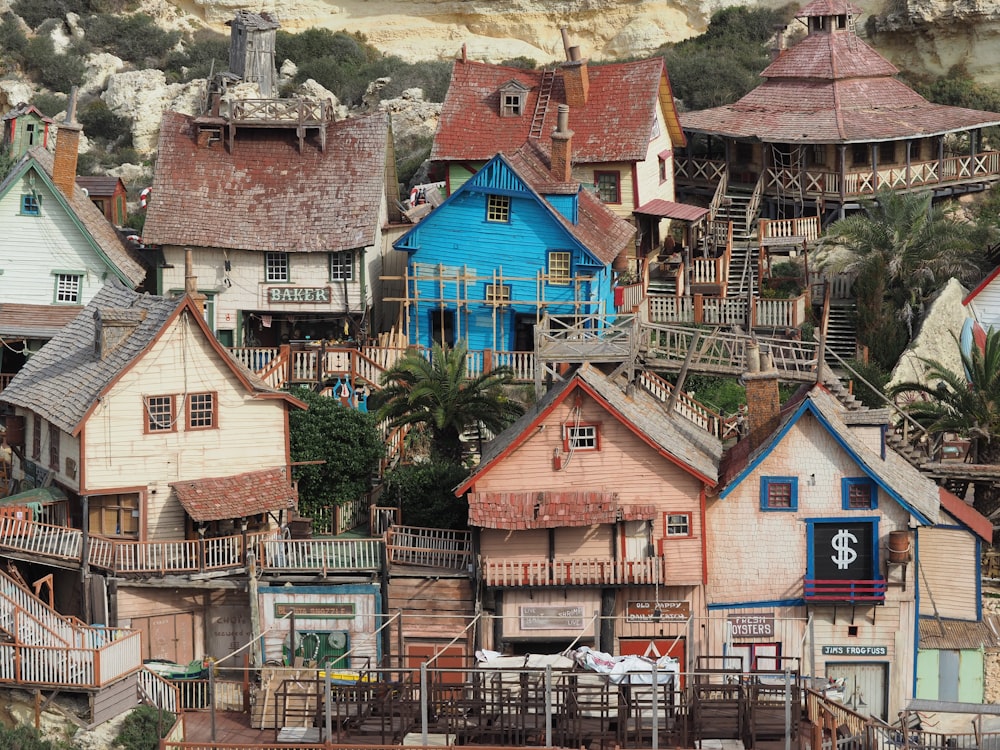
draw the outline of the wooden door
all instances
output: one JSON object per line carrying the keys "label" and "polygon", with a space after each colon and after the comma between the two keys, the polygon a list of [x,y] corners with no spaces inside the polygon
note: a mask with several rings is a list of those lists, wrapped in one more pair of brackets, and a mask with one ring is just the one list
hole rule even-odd
{"label": "wooden door", "polygon": [[835,679],[845,678],[844,689],[845,704],[853,708],[860,714],[873,716],[887,721],[888,663],[827,662],[826,667],[827,677]]}
{"label": "wooden door", "polygon": [[143,659],[163,659],[184,665],[195,659],[195,613],[186,612],[145,617],[132,617],[132,628],[142,633]]}

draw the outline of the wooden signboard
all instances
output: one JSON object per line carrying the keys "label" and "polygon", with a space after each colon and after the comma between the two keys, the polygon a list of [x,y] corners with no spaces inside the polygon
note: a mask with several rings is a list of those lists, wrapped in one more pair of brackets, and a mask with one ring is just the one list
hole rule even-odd
{"label": "wooden signboard", "polygon": [[626,622],[659,622],[686,621],[690,616],[690,604],[686,601],[655,601],[644,600],[640,601],[628,601],[626,611]]}
{"label": "wooden signboard", "polygon": [[519,608],[520,626],[521,630],[550,630],[571,629],[578,630],[584,628],[584,606],[574,606],[523,606]]}

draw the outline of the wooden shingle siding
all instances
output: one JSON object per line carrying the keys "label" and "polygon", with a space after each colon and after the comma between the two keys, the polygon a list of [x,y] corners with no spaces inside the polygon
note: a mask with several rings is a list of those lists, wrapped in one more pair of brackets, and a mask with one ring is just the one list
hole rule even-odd
{"label": "wooden shingle siding", "polygon": [[966,531],[958,529],[936,528],[921,528],[918,532],[918,552],[921,613],[926,616],[937,614],[944,618],[976,620],[978,608],[976,577],[978,563],[975,538]]}
{"label": "wooden shingle siding", "polygon": [[[122,464],[127,461],[130,477],[155,477],[161,479],[149,485],[146,500],[146,539],[184,538],[184,513],[167,483],[234,474],[251,469],[285,464],[284,405],[283,401],[252,399],[202,336],[184,336],[193,323],[183,315],[153,346],[137,366],[127,372],[97,406],[87,423],[86,434],[88,460],[86,482],[89,494],[100,494],[102,489],[123,487]],[[187,431],[182,409],[176,431],[144,434],[143,396],[174,394],[179,400],[186,394],[212,390],[218,393],[218,429]]]}

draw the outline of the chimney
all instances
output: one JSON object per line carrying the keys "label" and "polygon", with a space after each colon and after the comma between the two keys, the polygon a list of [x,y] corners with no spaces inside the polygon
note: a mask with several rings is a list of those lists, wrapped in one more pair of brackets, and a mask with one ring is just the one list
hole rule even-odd
{"label": "chimney", "polygon": [[747,346],[747,372],[742,375],[747,401],[747,438],[750,442],[750,451],[754,450],[767,440],[777,429],[780,422],[780,403],[778,385],[778,372],[774,365],[768,352],[761,352],[757,341],[752,341]]}
{"label": "chimney", "polygon": [[194,273],[193,268],[193,252],[189,247],[185,251],[185,294],[191,297],[197,303],[202,304],[208,298],[198,291],[197,277]]}
{"label": "chimney", "polygon": [[770,51],[772,62],[776,61],[781,55],[785,48],[785,36],[784,36],[787,26],[779,24],[772,27],[775,33],[774,36],[774,43]]}
{"label": "chimney", "polygon": [[568,126],[569,106],[562,104],[558,104],[558,113],[557,128],[552,134],[552,149],[550,163],[552,174],[561,182],[572,182],[572,148],[571,148],[573,132]]}
{"label": "chimney", "polygon": [[57,141],[54,158],[53,181],[57,188],[68,198],[72,198],[76,183],[79,141],[82,128],[75,120],[75,115],[77,99],[77,90],[75,86],[71,92],[65,122],[58,127]]}
{"label": "chimney", "polygon": [[130,308],[99,308],[94,312],[95,328],[95,351],[100,359],[104,359],[124,341],[129,338],[146,316],[146,310]]}
{"label": "chimney", "polygon": [[571,45],[567,28],[562,26],[561,31],[567,62],[562,64],[563,78],[566,102],[570,107],[581,107],[586,104],[589,92],[589,77],[586,59],[582,59],[579,47]]}

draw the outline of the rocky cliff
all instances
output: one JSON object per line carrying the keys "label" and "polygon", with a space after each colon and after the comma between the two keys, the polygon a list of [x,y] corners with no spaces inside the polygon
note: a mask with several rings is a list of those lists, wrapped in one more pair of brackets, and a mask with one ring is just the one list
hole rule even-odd
{"label": "rocky cliff", "polygon": [[[492,62],[523,55],[543,62],[563,58],[559,27],[566,24],[584,53],[595,59],[647,54],[667,41],[677,41],[703,32],[713,11],[733,4],[785,5],[787,0],[407,0],[262,0],[252,9],[276,12],[284,28],[292,30],[315,26],[361,32],[378,48],[410,60],[454,58],[464,42],[471,57]],[[899,66],[939,74],[960,63],[979,79],[995,84],[1000,83],[1000,0],[852,0],[864,10],[858,30],[870,32],[872,42]],[[247,7],[246,0],[168,0],[175,10],[221,31],[237,8]]]}

